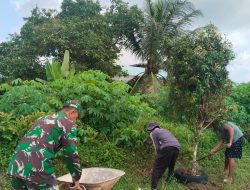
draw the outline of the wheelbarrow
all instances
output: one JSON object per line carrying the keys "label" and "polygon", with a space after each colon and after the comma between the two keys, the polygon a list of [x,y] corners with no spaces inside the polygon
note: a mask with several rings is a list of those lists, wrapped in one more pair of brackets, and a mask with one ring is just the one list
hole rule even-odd
{"label": "wheelbarrow", "polygon": [[[82,170],[82,175],[80,181],[81,186],[82,184],[82,189],[91,190],[111,190],[113,186],[117,183],[121,176],[122,176],[126,173],[124,171],[115,169],[108,168],[104,168],[94,167],[92,168],[86,168]],[[60,190],[67,190],[69,189],[69,184],[72,184],[72,178],[70,174],[65,175],[58,178],[57,179],[59,183]],[[68,188],[64,188],[67,186]]]}

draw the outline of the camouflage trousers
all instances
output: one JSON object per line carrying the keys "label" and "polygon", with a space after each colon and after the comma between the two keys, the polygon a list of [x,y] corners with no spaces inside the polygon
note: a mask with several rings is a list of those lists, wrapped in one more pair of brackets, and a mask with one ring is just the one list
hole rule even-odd
{"label": "camouflage trousers", "polygon": [[56,185],[53,186],[45,184],[35,184],[31,182],[18,178],[13,177],[11,183],[13,190],[59,190],[58,186]]}

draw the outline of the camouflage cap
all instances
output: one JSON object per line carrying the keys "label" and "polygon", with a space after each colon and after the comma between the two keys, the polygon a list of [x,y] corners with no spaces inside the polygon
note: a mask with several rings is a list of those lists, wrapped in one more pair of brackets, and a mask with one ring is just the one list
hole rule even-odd
{"label": "camouflage cap", "polygon": [[78,100],[69,100],[64,103],[63,107],[70,107],[76,109],[79,113],[81,109],[80,102],[79,104]]}

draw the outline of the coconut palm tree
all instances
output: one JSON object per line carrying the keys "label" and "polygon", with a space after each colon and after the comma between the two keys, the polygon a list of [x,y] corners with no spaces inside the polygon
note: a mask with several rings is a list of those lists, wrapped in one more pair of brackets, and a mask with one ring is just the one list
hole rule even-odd
{"label": "coconut palm tree", "polygon": [[156,76],[161,68],[162,64],[167,57],[166,51],[166,39],[170,39],[176,37],[181,31],[182,33],[184,27],[191,23],[193,18],[201,15],[201,11],[197,10],[193,7],[193,4],[185,0],[157,0],[153,2],[150,0],[145,0],[146,5],[145,10],[143,23],[141,23],[139,33],[140,34],[136,36],[138,41],[128,42],[127,47],[129,49],[138,57],[146,62],[145,66],[145,70],[142,76],[138,77],[136,81],[134,80],[135,84],[131,92],[148,92],[157,91],[158,87],[161,86],[159,81]]}

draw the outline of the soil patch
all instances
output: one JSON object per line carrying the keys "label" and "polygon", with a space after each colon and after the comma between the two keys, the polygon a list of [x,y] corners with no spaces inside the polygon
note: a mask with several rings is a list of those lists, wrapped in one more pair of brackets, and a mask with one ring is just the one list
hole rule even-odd
{"label": "soil patch", "polygon": [[190,183],[187,185],[188,189],[193,190],[224,190],[223,184],[222,183],[218,183],[210,182],[206,184],[192,183]]}
{"label": "soil patch", "polygon": [[245,190],[250,190],[250,184],[247,185]]}

